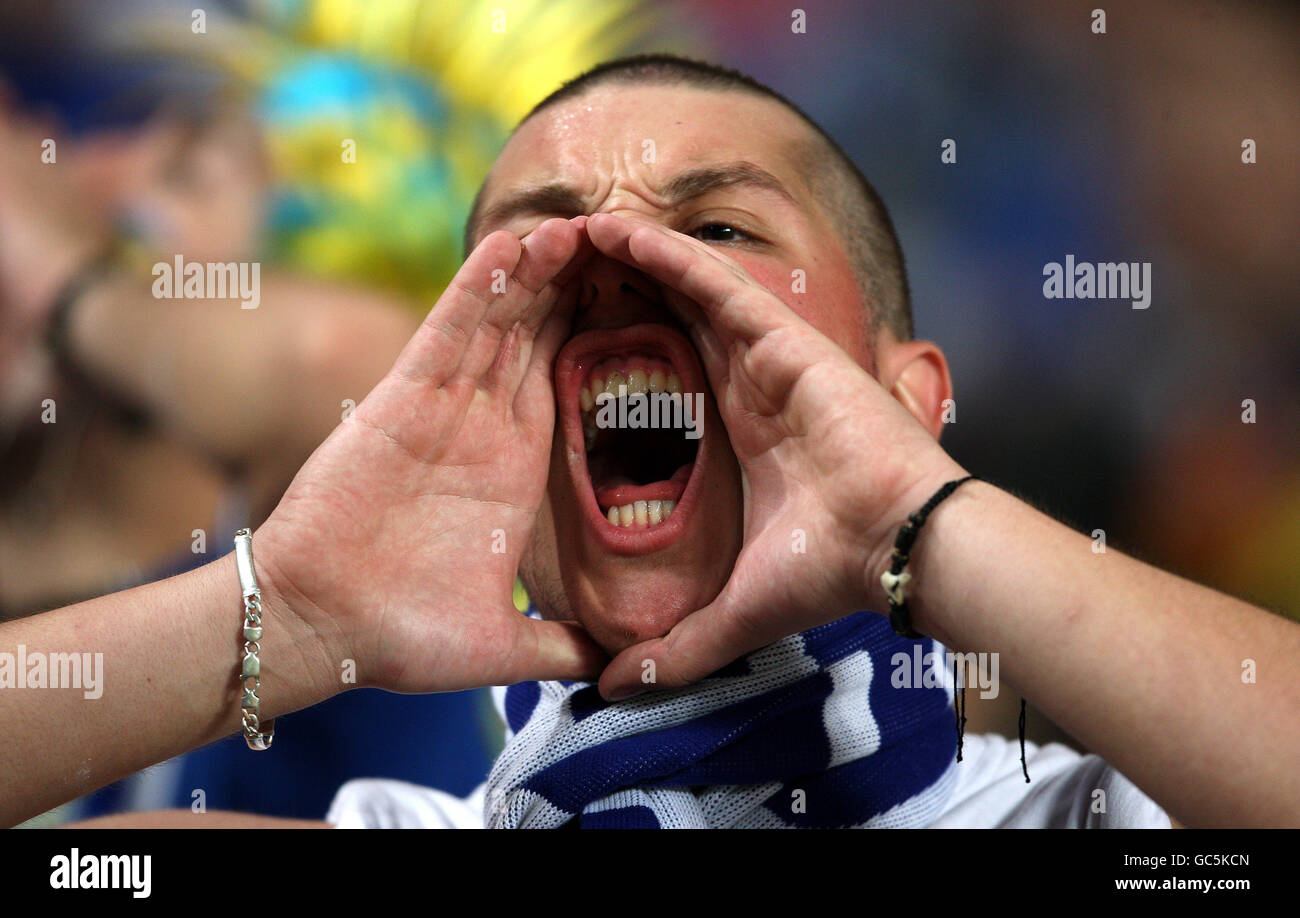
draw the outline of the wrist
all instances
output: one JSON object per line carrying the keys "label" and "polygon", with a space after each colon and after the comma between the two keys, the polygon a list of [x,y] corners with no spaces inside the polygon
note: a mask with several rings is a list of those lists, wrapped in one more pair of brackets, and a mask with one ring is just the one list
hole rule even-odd
{"label": "wrist", "polygon": [[[949,460],[925,474],[919,475],[902,491],[885,518],[888,522],[871,553],[865,579],[869,600],[868,606],[886,616],[890,614],[890,601],[881,577],[891,570],[900,536],[913,518],[950,483],[968,478],[971,474],[955,462]],[[932,540],[944,508],[955,501],[960,493],[982,482],[973,479],[945,496],[928,513],[916,531],[913,541],[904,550],[908,560],[903,568],[906,578],[904,590],[914,630],[923,631],[915,613],[916,603],[915,598],[920,586],[917,574],[918,566],[915,559]]]}
{"label": "wrist", "polygon": [[1003,493],[993,485],[983,480],[973,480],[959,488],[933,510],[911,550],[908,569],[912,576],[909,586],[909,609],[915,630],[946,645],[957,646],[949,614],[962,614],[978,584],[988,547],[986,527],[981,515],[990,503]]}
{"label": "wrist", "polygon": [[[279,546],[263,525],[253,536],[255,562],[266,623],[264,665],[273,674],[278,671],[283,677],[267,690],[273,694],[277,689],[283,693],[279,701],[270,693],[265,698],[274,713],[286,713],[321,702],[349,687],[341,678],[345,661],[355,658],[343,641],[343,635],[296,587],[293,581],[285,576]],[[239,590],[236,578],[234,589]]]}

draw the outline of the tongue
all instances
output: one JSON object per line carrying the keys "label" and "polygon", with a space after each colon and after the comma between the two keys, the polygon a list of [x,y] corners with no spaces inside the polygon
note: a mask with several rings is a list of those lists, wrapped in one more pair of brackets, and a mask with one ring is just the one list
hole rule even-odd
{"label": "tongue", "polygon": [[679,501],[693,469],[693,462],[682,466],[675,472],[670,480],[639,484],[623,476],[609,476],[594,487],[595,495],[600,509],[605,512],[612,506],[621,506],[639,501],[664,500]]}

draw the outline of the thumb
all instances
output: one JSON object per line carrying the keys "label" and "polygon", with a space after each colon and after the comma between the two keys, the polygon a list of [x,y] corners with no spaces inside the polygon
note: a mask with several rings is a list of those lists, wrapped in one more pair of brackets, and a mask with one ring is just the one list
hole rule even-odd
{"label": "thumb", "polygon": [[733,624],[738,618],[723,593],[716,601],[684,618],[664,637],[643,642],[620,652],[600,676],[599,691],[606,700],[616,701],[649,691],[679,688],[697,682],[741,656],[768,643],[750,629]]}
{"label": "thumb", "polygon": [[608,657],[581,626],[568,622],[556,622],[531,619],[516,613],[519,631],[504,669],[493,678],[492,684],[512,684],[525,681],[577,680],[584,681],[594,679],[608,661]]}

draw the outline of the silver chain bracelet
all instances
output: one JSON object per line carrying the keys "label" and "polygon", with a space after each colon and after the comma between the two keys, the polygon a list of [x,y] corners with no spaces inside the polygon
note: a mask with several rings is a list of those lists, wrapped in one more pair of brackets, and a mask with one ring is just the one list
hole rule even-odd
{"label": "silver chain bracelet", "polygon": [[259,718],[260,696],[260,641],[263,635],[261,594],[253,564],[250,529],[245,528],[238,531],[234,536],[236,561],[244,607],[243,637],[244,649],[240,674],[240,684],[242,691],[241,707],[244,736],[250,749],[260,751],[270,748],[274,734],[274,718],[262,725]]}

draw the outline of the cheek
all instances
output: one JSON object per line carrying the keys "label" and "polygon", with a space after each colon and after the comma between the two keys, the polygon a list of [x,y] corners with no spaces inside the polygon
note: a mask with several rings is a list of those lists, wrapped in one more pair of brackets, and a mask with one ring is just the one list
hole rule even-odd
{"label": "cheek", "polygon": [[873,366],[870,336],[866,313],[857,284],[852,275],[817,265],[810,266],[802,276],[795,276],[796,266],[773,263],[769,260],[741,256],[735,259],[761,284],[812,326],[845,349],[856,362],[869,369]]}

